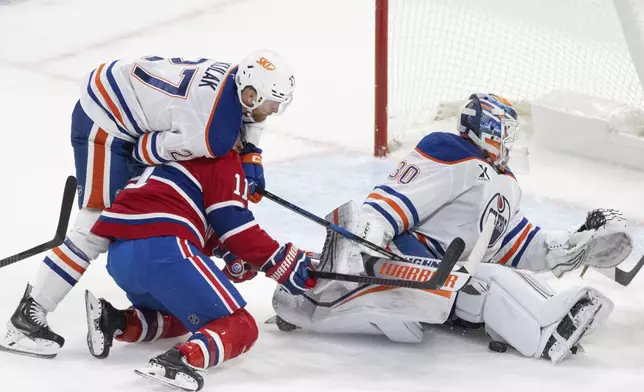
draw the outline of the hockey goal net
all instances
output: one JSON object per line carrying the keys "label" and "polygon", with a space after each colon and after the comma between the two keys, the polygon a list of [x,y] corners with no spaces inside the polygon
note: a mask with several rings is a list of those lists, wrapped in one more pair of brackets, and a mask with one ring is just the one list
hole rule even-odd
{"label": "hockey goal net", "polygon": [[472,92],[487,92],[499,94],[516,103],[520,112],[530,113],[530,102],[554,91],[562,90],[608,100],[636,108],[644,107],[644,95],[641,82],[644,78],[644,40],[643,36],[644,0],[376,0],[376,71],[375,156],[382,156],[399,146],[415,141],[437,121],[456,114],[460,105]]}

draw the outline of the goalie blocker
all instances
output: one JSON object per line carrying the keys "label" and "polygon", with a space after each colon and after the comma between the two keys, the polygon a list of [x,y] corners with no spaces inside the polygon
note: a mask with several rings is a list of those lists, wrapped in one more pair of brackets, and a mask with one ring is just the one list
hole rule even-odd
{"label": "goalie blocker", "polygon": [[[442,324],[451,316],[473,323],[484,323],[486,332],[495,343],[511,345],[524,356],[549,359],[556,364],[571,353],[585,335],[603,323],[613,309],[612,301],[591,287],[576,287],[557,293],[532,273],[496,264],[480,264],[474,271],[470,283],[477,291],[418,290],[332,281],[320,281],[316,287],[304,296],[292,296],[278,288],[273,295],[273,306],[280,320],[308,331],[323,333],[347,333],[384,335],[396,342],[417,343],[423,339],[423,324]],[[435,268],[437,260],[417,258],[418,265],[410,264],[405,273],[398,261],[363,257],[357,244],[333,233],[327,237],[319,270],[353,274],[395,275],[399,278],[410,276],[412,268]],[[340,226],[352,231],[357,227],[357,207],[350,201],[326,217]]]}

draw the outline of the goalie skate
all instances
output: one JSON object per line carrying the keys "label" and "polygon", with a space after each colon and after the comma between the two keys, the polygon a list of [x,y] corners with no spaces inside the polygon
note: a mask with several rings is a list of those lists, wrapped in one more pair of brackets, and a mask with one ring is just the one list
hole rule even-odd
{"label": "goalie skate", "polygon": [[168,386],[186,391],[199,391],[203,386],[203,378],[191,367],[184,362],[184,357],[176,347],[167,352],[150,360],[148,369],[134,369],[136,374],[154,381],[159,382]]}
{"label": "goalie skate", "polygon": [[273,324],[277,325],[278,329],[283,332],[290,332],[294,330],[299,328],[299,327],[286,321],[279,316],[278,315],[274,315],[274,316],[270,318],[265,321],[265,324]]}
{"label": "goalie skate", "polygon": [[48,312],[34,300],[30,295],[32,286],[27,284],[27,288],[18,306],[7,325],[7,331],[4,337],[0,342],[0,350],[18,354],[50,359],[55,357],[64,343],[64,338],[52,331],[49,327],[46,318]]}
{"label": "goalie skate", "polygon": [[602,304],[596,302],[587,297],[579,300],[566,316],[558,325],[549,339],[542,353],[542,358],[550,359],[555,365],[572,353],[576,353],[579,347],[578,343],[589,329],[598,313],[602,309]]}

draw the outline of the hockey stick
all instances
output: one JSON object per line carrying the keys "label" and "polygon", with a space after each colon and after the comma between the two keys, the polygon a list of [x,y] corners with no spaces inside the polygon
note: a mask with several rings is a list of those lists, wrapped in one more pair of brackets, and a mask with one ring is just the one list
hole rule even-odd
{"label": "hockey stick", "polygon": [[[353,275],[322,271],[309,271],[309,276],[320,279],[325,279],[386,286],[430,290],[436,290],[442,288],[451,274],[455,265],[459,260],[465,248],[465,242],[458,236],[449,244],[441,261],[438,267],[429,280],[425,282],[411,280],[387,278],[363,275]],[[466,284],[469,277],[468,275],[459,285],[455,281],[452,288],[455,292]],[[455,275],[455,280],[460,279],[461,275]],[[409,263],[406,259],[404,263]]]}
{"label": "hockey stick", "polygon": [[[628,286],[634,278],[644,265],[644,256],[642,256],[635,265],[630,268],[630,270],[625,270],[620,267],[623,263],[618,266],[610,268],[594,268],[592,269],[623,286]],[[583,277],[583,274],[580,276]]]}
{"label": "hockey stick", "polygon": [[[466,263],[456,272],[464,272],[472,276],[478,266],[482,261],[493,234],[496,223],[496,217],[489,213],[481,233],[470,254]],[[471,295],[482,295],[476,288],[471,285],[466,285],[462,291]]]}
{"label": "hockey stick", "polygon": [[391,259],[399,261],[408,261],[400,256],[377,245],[372,243],[345,229],[321,218],[285,200],[264,189],[258,188],[257,192],[276,203],[305,217],[323,226],[328,229],[332,230],[343,236],[382,254],[383,255]]}
{"label": "hockey stick", "polygon": [[43,252],[53,248],[62,244],[65,238],[70,217],[77,186],[77,182],[75,176],[69,176],[66,181],[63,196],[59,217],[57,228],[53,239],[37,246],[0,260],[0,268],[1,268]]}

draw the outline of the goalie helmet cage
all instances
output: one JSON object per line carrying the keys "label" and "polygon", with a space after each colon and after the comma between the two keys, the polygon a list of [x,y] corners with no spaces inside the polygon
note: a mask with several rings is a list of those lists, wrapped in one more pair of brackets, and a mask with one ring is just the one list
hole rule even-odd
{"label": "goalie helmet cage", "polygon": [[515,103],[528,102],[554,91],[568,91],[608,100],[633,107],[644,108],[644,95],[641,82],[644,78],[644,0],[375,0],[375,110],[374,155],[383,157],[412,134],[418,139],[418,133],[438,119],[455,115],[463,102],[473,92],[497,93]]}

